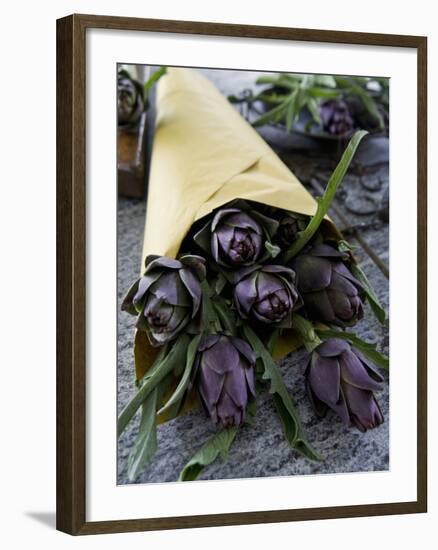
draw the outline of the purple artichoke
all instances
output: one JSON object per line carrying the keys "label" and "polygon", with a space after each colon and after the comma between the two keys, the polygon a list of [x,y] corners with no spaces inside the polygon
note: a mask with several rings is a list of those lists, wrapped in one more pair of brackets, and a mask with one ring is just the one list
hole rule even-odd
{"label": "purple artichoke", "polygon": [[294,259],[292,266],[296,273],[298,290],[303,298],[306,311],[312,320],[343,326],[355,323],[363,314],[363,289],[361,284],[350,272],[344,262],[348,259],[348,255],[327,244],[317,244],[306,249]]}
{"label": "purple artichoke", "polygon": [[306,373],[306,384],[309,397],[318,416],[323,417],[330,407],[343,421],[347,425],[353,424],[362,432],[380,425],[385,420],[372,391],[380,391],[383,379],[370,362],[356,349],[351,346],[347,341],[336,338],[330,338],[323,342],[313,352]]}
{"label": "purple artichoke", "polygon": [[205,276],[205,270],[204,259],[198,256],[186,255],[177,260],[166,257],[154,257],[148,258],[145,273],[130,289],[122,305],[122,309],[134,315],[138,315],[137,328],[147,332],[152,344],[159,345],[174,339],[183,328],[187,330],[196,332],[196,326],[200,316],[202,295],[201,282]]}
{"label": "purple artichoke", "polygon": [[277,229],[278,222],[265,216],[255,210],[231,207],[218,210],[211,220],[194,236],[195,242],[215,260],[221,266],[227,268],[239,268],[253,265],[257,262],[267,258],[269,254],[265,247],[266,241],[270,241]]}
{"label": "purple artichoke", "polygon": [[282,266],[272,265],[267,265],[255,269],[243,276],[234,289],[234,302],[241,317],[268,324],[274,324],[278,327],[291,327],[292,311],[301,306],[302,302],[294,285],[295,279],[295,273],[290,269]]}
{"label": "purple artichoke", "polygon": [[145,108],[145,104],[143,92],[143,86],[136,80],[131,77],[128,72],[124,70],[120,70],[118,73],[117,85],[118,99],[118,126],[135,126],[142,114]]}
{"label": "purple artichoke", "polygon": [[244,419],[246,406],[249,399],[256,397],[254,371],[254,365],[257,357],[248,344],[244,340],[224,335],[216,334],[204,337],[198,349],[194,367],[194,374],[201,401],[207,413],[215,424],[227,427],[240,425]]}
{"label": "purple artichoke", "polygon": [[341,99],[331,99],[322,103],[319,107],[319,113],[321,120],[323,129],[333,135],[344,135],[350,133],[353,129],[353,120],[347,103]]}

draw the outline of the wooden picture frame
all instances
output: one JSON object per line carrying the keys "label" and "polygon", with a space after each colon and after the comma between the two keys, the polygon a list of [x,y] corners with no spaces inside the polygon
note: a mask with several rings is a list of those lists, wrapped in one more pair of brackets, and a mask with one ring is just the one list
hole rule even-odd
{"label": "wooden picture frame", "polygon": [[[228,525],[250,524],[425,512],[427,508],[427,379],[426,374],[427,356],[427,281],[426,277],[427,217],[427,43],[426,37],[240,25],[85,15],[71,15],[57,21],[57,529],[74,535]],[[219,36],[384,46],[415,49],[417,53],[418,175],[418,327],[417,362],[418,376],[417,409],[417,499],[407,502],[237,513],[90,522],[86,522],[86,337],[86,258],[85,125],[86,31],[93,28]]]}

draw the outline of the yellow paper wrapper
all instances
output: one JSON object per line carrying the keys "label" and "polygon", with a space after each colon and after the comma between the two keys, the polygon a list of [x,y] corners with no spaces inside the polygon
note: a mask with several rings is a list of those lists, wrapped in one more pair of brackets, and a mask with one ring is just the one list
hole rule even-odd
{"label": "yellow paper wrapper", "polygon": [[244,120],[212,83],[195,70],[173,68],[168,70],[166,75],[160,79],[157,89],[157,115],[150,174],[143,253],[143,259],[150,254],[176,256],[182,241],[194,222],[208,214],[214,209],[236,198],[246,199],[307,215],[313,215],[317,208],[313,198],[294,175],[250,125]]}
{"label": "yellow paper wrapper", "polygon": [[[141,270],[144,271],[144,259],[151,254],[176,257],[183,240],[193,223],[233,199],[240,198],[306,215],[314,215],[317,206],[316,202],[295,176],[251,126],[244,120],[212,83],[195,70],[170,68],[160,80],[157,89],[157,114],[150,173],[142,263]],[[135,345],[136,362],[136,379],[141,378],[153,362],[154,354],[146,338],[137,336]],[[280,358],[301,345],[294,331],[282,335],[273,354],[274,358]],[[328,221],[329,230],[338,236],[336,228]]]}

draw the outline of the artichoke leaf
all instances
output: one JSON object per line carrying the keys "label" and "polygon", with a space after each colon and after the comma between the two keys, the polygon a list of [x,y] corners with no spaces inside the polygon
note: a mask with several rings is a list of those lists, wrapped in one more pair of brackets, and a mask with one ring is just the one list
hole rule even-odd
{"label": "artichoke leaf", "polygon": [[158,357],[159,361],[156,361],[145,375],[140,382],[140,388],[131,400],[126,406],[119,417],[117,424],[117,430],[119,437],[138,409],[149,395],[166,376],[185,363],[184,358],[185,358],[190,338],[187,334],[181,334],[173,344],[169,352],[161,359],[160,354]]}
{"label": "artichoke leaf", "polygon": [[198,334],[191,341],[187,349],[186,363],[183,375],[181,378],[179,383],[174,392],[163,407],[157,412],[157,415],[161,415],[168,411],[171,406],[182,400],[190,382],[190,377],[199,343],[202,336],[202,334]]}
{"label": "artichoke leaf", "polygon": [[128,476],[130,481],[135,480],[146,464],[151,460],[157,449],[157,442],[155,418],[155,414],[157,402],[157,387],[143,403],[140,422],[137,437],[131,450],[128,457]]}
{"label": "artichoke leaf", "polygon": [[318,206],[315,215],[311,217],[307,227],[299,233],[297,238],[284,255],[284,261],[287,263],[307,244],[317,231],[327,212],[339,186],[343,179],[347,171],[359,145],[362,139],[369,132],[363,131],[357,131],[352,137],[343,153],[341,158],[330,178],[325,191],[322,197],[317,199]]}
{"label": "artichoke leaf", "polygon": [[145,331],[136,330],[134,340],[134,354],[135,372],[137,384],[139,384],[141,380],[146,374],[155,362],[159,354],[164,351],[164,347],[160,348],[161,347],[152,346]]}
{"label": "artichoke leaf", "polygon": [[274,394],[274,404],[276,405],[283,427],[284,434],[290,446],[308,458],[315,461],[321,460],[321,456],[315,451],[307,441],[304,433],[295,407],[285,385],[280,372],[276,364],[271,355],[252,329],[248,325],[244,325],[244,332],[248,341],[262,362],[265,370],[263,377],[266,380],[270,380],[271,384],[270,393]]}
{"label": "artichoke leaf", "polygon": [[362,269],[356,264],[352,264],[350,268],[351,272],[356,279],[361,283],[365,293],[368,302],[375,316],[380,323],[384,324],[386,319],[386,315],[385,311],[379,301],[377,296],[374,291],[368,279]]}
{"label": "artichoke leaf", "polygon": [[224,459],[226,458],[237,433],[238,427],[231,427],[220,431],[214,435],[199,449],[188,463],[184,467],[180,473],[178,481],[191,481],[195,480],[205,467],[211,464],[220,456]]}
{"label": "artichoke leaf", "polygon": [[252,124],[254,128],[259,127],[264,125],[270,122],[277,122],[286,115],[288,108],[288,104],[289,103],[285,102],[278,105],[261,116],[255,121]]}

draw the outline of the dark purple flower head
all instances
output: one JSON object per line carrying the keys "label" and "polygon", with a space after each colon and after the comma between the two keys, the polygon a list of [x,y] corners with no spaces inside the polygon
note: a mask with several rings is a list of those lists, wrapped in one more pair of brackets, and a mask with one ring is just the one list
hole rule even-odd
{"label": "dark purple flower head", "polygon": [[306,249],[294,259],[292,266],[297,276],[297,287],[303,298],[306,310],[312,320],[325,322],[342,326],[355,323],[363,314],[363,287],[351,273],[345,264],[348,256],[327,244],[317,244]]}
{"label": "dark purple flower head", "polygon": [[194,327],[195,318],[199,318],[202,297],[201,282],[205,276],[205,270],[204,259],[198,256],[186,255],[177,260],[165,257],[153,257],[148,259],[144,275],[130,289],[122,305],[122,309],[134,315],[138,315],[137,328],[147,332],[151,341],[155,345],[160,345],[176,337],[183,328]]}
{"label": "dark purple flower head", "polygon": [[237,207],[219,209],[211,220],[194,236],[195,242],[204,250],[213,257],[216,262],[223,267],[236,269],[253,265],[258,261],[267,256],[267,251],[264,243],[271,238],[278,226],[278,222],[269,218],[254,210]]}
{"label": "dark purple flower head", "polygon": [[343,339],[332,338],[323,342],[313,352],[306,373],[306,384],[309,397],[315,410],[320,417],[324,417],[329,407],[348,425],[353,424],[362,432],[380,425],[384,419],[373,393],[381,389],[382,378],[371,363],[356,349]]}
{"label": "dark purple flower head", "polygon": [[323,102],[319,107],[319,113],[324,131],[334,135],[344,135],[350,133],[353,129],[354,123],[347,103],[341,99],[330,99]]}
{"label": "dark purple flower head", "polygon": [[294,285],[295,275],[292,270],[283,266],[267,265],[255,269],[243,276],[234,288],[234,302],[241,317],[250,319],[261,323],[274,324],[279,327],[291,327],[292,311],[303,304]]}
{"label": "dark purple flower head", "polygon": [[207,413],[215,424],[227,427],[240,425],[244,419],[246,406],[249,399],[256,397],[254,371],[254,366],[256,358],[255,354],[248,344],[240,339],[220,334],[205,336],[198,349],[194,367],[194,376],[202,403]]}

